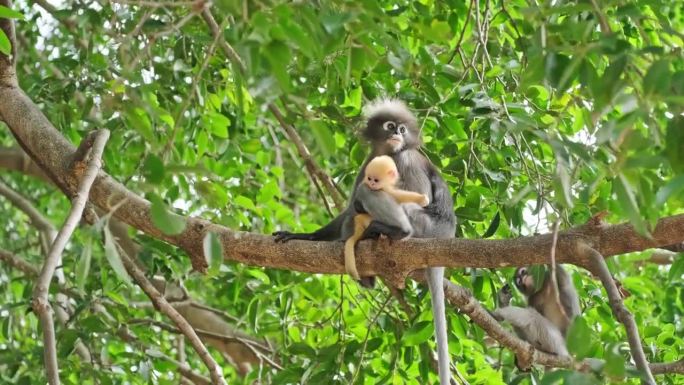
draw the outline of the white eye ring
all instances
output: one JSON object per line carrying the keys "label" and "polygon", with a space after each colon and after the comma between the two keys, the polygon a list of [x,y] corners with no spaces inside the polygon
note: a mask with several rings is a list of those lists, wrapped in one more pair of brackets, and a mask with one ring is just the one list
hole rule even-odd
{"label": "white eye ring", "polygon": [[386,131],[393,131],[396,127],[395,123],[392,121],[388,121],[383,123],[383,129]]}
{"label": "white eye ring", "polygon": [[406,125],[404,124],[399,124],[398,127],[399,132],[402,134],[404,134],[406,131]]}

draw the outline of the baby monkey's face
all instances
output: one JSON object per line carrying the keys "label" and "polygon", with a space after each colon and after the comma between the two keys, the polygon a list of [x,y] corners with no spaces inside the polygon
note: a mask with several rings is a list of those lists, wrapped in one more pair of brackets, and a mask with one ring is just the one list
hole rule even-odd
{"label": "baby monkey's face", "polygon": [[371,190],[380,190],[384,188],[389,186],[393,186],[396,182],[396,178],[394,173],[384,173],[366,172],[365,182]]}

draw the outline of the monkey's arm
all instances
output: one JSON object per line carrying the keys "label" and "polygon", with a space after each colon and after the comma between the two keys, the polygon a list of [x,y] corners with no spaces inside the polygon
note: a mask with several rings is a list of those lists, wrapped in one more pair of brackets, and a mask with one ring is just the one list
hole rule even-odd
{"label": "monkey's arm", "polygon": [[365,184],[361,184],[357,191],[354,204],[357,213],[366,213],[373,219],[360,239],[373,239],[383,234],[394,240],[402,239],[410,235],[412,231],[412,227],[406,214],[402,207],[391,195],[384,191],[371,191]]}
{"label": "monkey's arm", "polygon": [[525,308],[514,306],[506,306],[494,310],[493,314],[496,319],[507,321],[513,326],[514,330],[519,337],[533,345],[537,349],[550,353],[563,356],[569,356],[564,338],[556,326],[534,309],[529,307]]}
{"label": "monkey's arm", "polygon": [[387,187],[382,190],[390,195],[399,203],[415,203],[423,207],[427,206],[429,202],[429,199],[426,195],[410,191]]}
{"label": "monkey's arm", "polygon": [[455,226],[455,218],[453,210],[453,201],[448,186],[438,170],[428,159],[425,159],[425,171],[430,181],[432,195],[429,203],[424,209],[431,215],[436,217],[441,222]]}

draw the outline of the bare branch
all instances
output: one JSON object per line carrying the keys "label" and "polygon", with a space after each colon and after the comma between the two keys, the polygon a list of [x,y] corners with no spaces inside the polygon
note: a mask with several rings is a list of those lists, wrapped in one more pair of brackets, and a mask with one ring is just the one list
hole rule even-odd
{"label": "bare branch", "polygon": [[223,376],[220,367],[210,354],[202,342],[193,328],[183,316],[171,305],[145,276],[141,270],[125,253],[121,253],[120,257],[127,271],[135,281],[150,299],[159,311],[169,317],[178,328],[188,339],[190,343],[209,370],[211,379],[214,384],[219,384],[228,385]]}
{"label": "bare branch", "polygon": [[633,316],[624,305],[618,288],[614,281],[603,256],[597,251],[587,247],[584,251],[590,255],[592,259],[592,272],[599,277],[605,288],[609,298],[609,302],[615,316],[625,327],[633,359],[637,367],[642,373],[642,382],[649,385],[655,385],[656,383],[653,377],[640,340],[638,329]]}
{"label": "bare branch", "polygon": [[666,374],[673,373],[684,374],[684,359],[680,359],[680,360],[668,363],[654,363],[650,364],[651,372],[655,375]]}
{"label": "bare branch", "polygon": [[28,216],[32,223],[39,231],[47,233],[49,238],[51,241],[55,238],[57,231],[55,227],[36,209],[30,201],[12,189],[1,181],[0,182],[0,194],[8,199],[12,204],[18,208]]}
{"label": "bare branch", "polygon": [[93,144],[88,165],[72,203],[72,207],[63,225],[52,244],[34,288],[32,304],[33,310],[40,319],[43,332],[44,351],[48,382],[52,384],[60,384],[59,378],[54,325],[52,317],[52,309],[48,301],[49,286],[54,274],[55,270],[61,259],[61,255],[69,239],[79,222],[87,201],[91,187],[101,166],[101,158],[104,146],[109,136],[109,130],[100,130]]}
{"label": "bare branch", "polygon": [[[17,87],[17,82],[15,66],[17,52],[16,51],[17,44],[15,34],[15,28],[13,20],[9,18],[0,18],[0,30],[2,30],[9,40],[11,45],[11,49],[10,57],[0,52],[0,87]],[[0,0],[0,5],[4,6],[8,8],[12,8],[12,0]]]}

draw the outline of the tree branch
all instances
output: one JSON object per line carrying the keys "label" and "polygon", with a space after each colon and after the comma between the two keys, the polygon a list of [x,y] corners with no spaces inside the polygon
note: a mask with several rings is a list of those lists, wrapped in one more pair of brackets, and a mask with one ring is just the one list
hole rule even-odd
{"label": "tree branch", "polygon": [[193,328],[183,316],[168,302],[145,276],[142,271],[125,253],[121,253],[120,257],[127,271],[135,281],[150,299],[157,310],[169,317],[183,334],[187,337],[190,343],[208,368],[213,383],[227,385],[227,383],[223,377],[222,372],[220,367],[210,354],[202,342]]}
{"label": "tree branch", "polygon": [[32,308],[40,320],[43,331],[43,336],[45,360],[48,382],[52,384],[59,384],[59,378],[54,325],[51,306],[48,301],[49,286],[54,274],[55,270],[61,259],[61,255],[69,239],[79,222],[87,201],[91,187],[101,166],[101,156],[106,142],[109,136],[109,130],[100,130],[93,144],[88,165],[72,203],[72,207],[62,227],[54,240],[35,285],[33,293]]}
{"label": "tree branch", "polygon": [[640,340],[638,329],[633,316],[624,305],[618,288],[612,276],[602,255],[597,251],[587,247],[585,250],[591,257],[593,263],[591,269],[594,274],[599,277],[605,288],[609,298],[609,302],[615,316],[625,327],[633,359],[637,367],[642,373],[642,383],[650,385],[655,385],[656,383],[653,377]]}
{"label": "tree branch", "polygon": [[[16,87],[18,83],[17,83],[15,66],[16,56],[16,40],[14,23],[12,19],[0,17],[0,30],[2,30],[9,40],[11,45],[11,50],[10,57],[0,52],[0,88],[5,87]],[[4,6],[11,9],[12,7],[12,0],[0,0],[0,5]]]}

